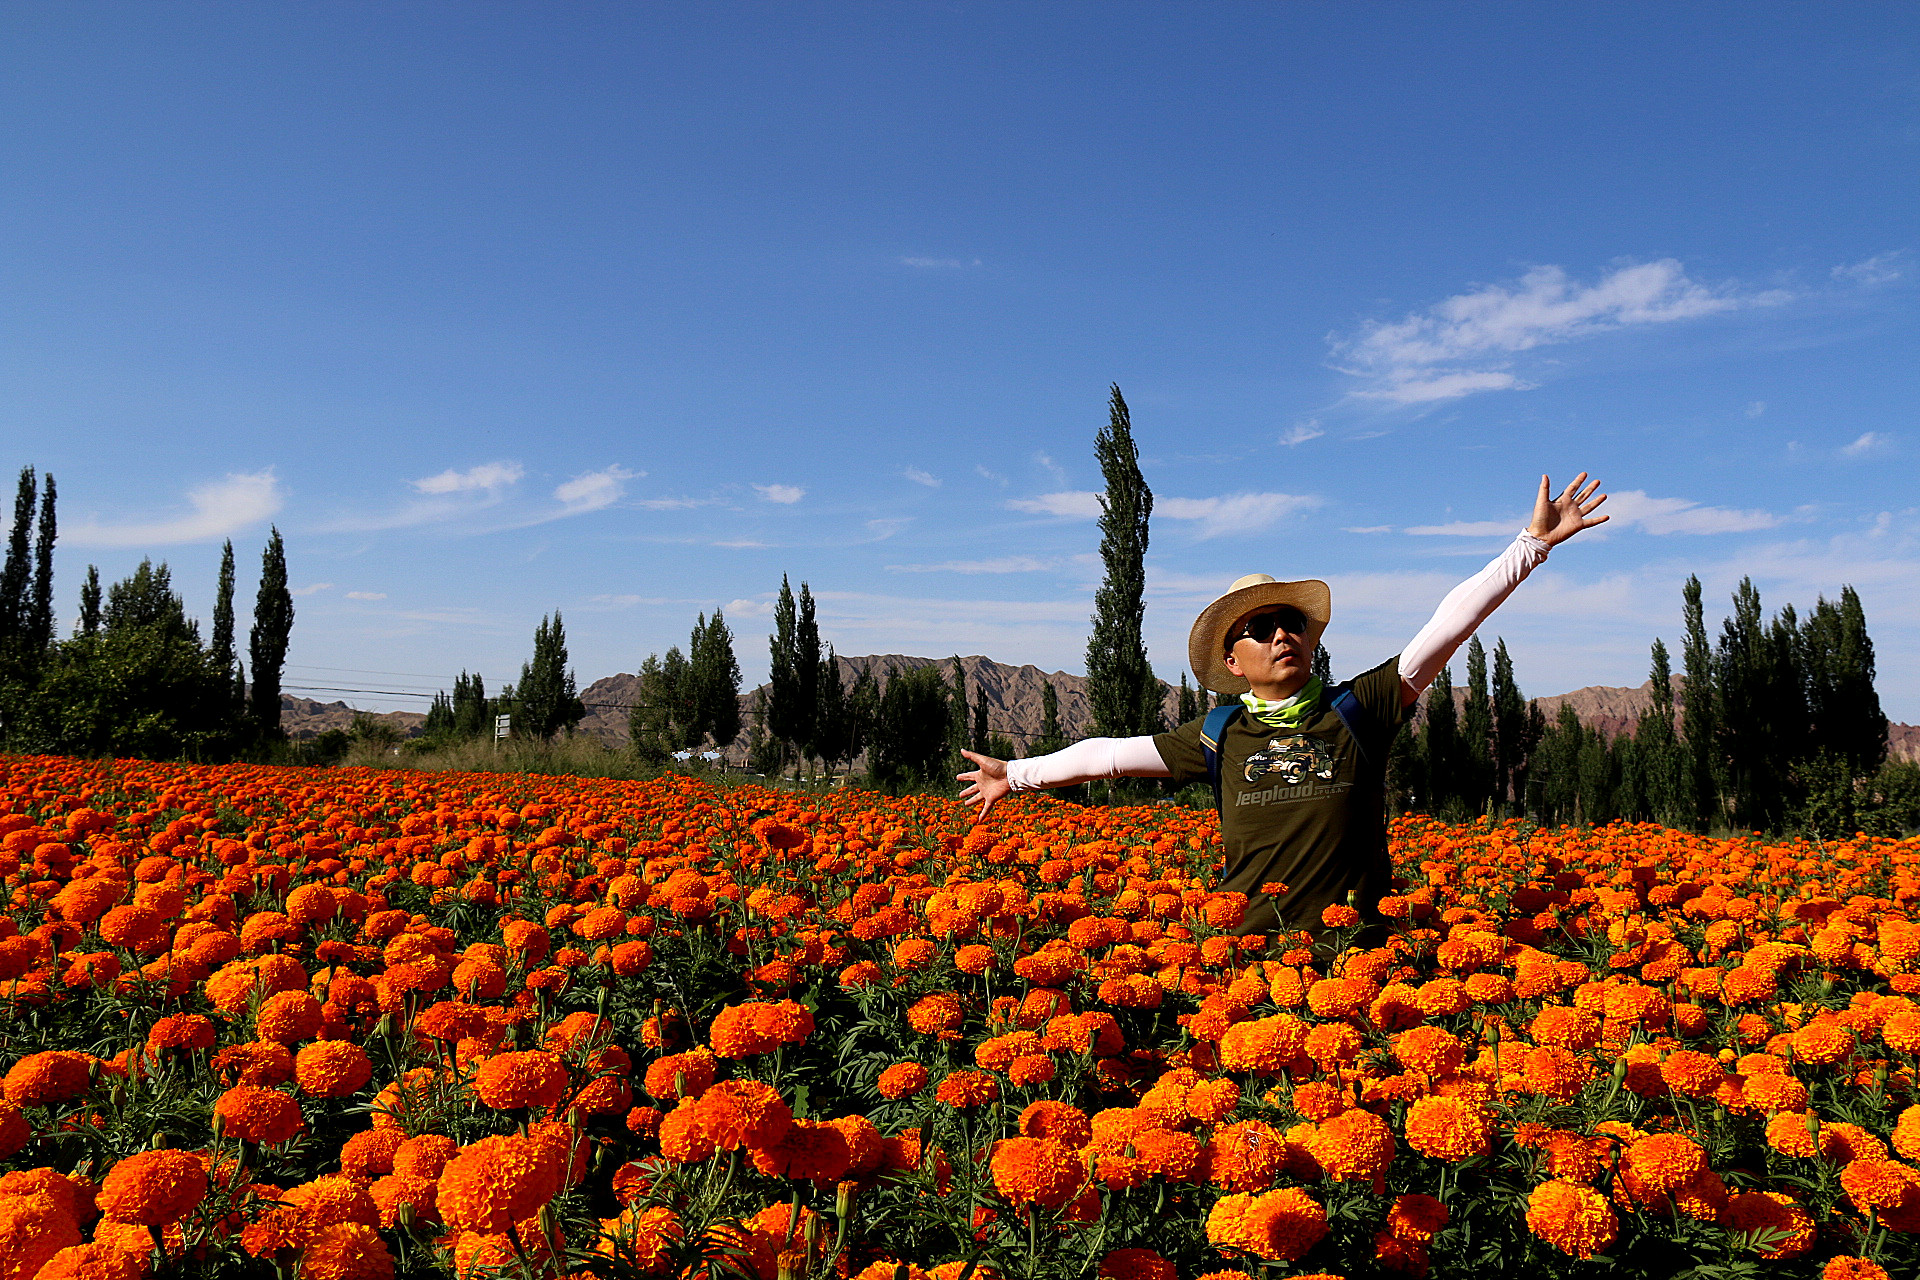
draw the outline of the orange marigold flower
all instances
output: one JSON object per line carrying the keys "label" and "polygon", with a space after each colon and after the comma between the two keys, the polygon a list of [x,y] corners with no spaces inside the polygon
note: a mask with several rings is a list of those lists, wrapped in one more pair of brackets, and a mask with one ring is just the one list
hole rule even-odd
{"label": "orange marigold flower", "polygon": [[36,1280],[139,1280],[146,1274],[148,1259],[143,1255],[131,1254],[106,1241],[96,1241],[91,1243],[77,1244],[60,1249],[37,1273]]}
{"label": "orange marigold flower", "polygon": [[769,1147],[777,1144],[793,1121],[792,1110],[772,1086],[752,1080],[728,1080],[714,1085],[693,1105],[700,1130],[719,1150],[730,1150],[742,1147]]}
{"label": "orange marigold flower", "polygon": [[1383,1174],[1392,1160],[1396,1145],[1391,1128],[1385,1120],[1369,1111],[1355,1109],[1343,1112],[1319,1126],[1307,1144],[1309,1151],[1328,1176],[1336,1181],[1370,1181]]}
{"label": "orange marigold flower", "polygon": [[299,1132],[303,1118],[299,1107],[289,1096],[272,1089],[243,1085],[227,1089],[215,1102],[212,1115],[221,1122],[223,1136],[264,1145],[275,1145],[286,1142]]}
{"label": "orange marigold flower", "polygon": [[473,1080],[474,1091],[484,1104],[496,1110],[553,1107],[566,1095],[569,1083],[568,1074],[558,1055],[543,1049],[498,1054],[482,1064]]}
{"label": "orange marigold flower", "polygon": [[1448,1075],[1458,1071],[1465,1057],[1465,1045],[1454,1035],[1438,1027],[1422,1026],[1401,1033],[1393,1038],[1393,1053],[1397,1060],[1409,1070],[1422,1072],[1430,1076]]}
{"label": "orange marigold flower", "polygon": [[648,1066],[643,1078],[643,1087],[648,1094],[664,1101],[687,1097],[697,1098],[713,1084],[717,1069],[717,1062],[712,1052],[701,1046],[689,1052],[664,1056]]}
{"label": "orange marigold flower", "polygon": [[1098,1273],[1102,1280],[1176,1280],[1177,1272],[1173,1263],[1155,1250],[1143,1248],[1124,1248],[1108,1253],[1102,1260]]}
{"label": "orange marigold flower", "polygon": [[1816,1234],[1814,1222],[1808,1211],[1784,1194],[1772,1192],[1742,1192],[1730,1196],[1720,1223],[1730,1233],[1752,1237],[1767,1233],[1769,1245],[1759,1256],[1767,1260],[1778,1260],[1798,1256],[1812,1248]]}
{"label": "orange marigold flower", "polygon": [[1185,1097],[1185,1105],[1190,1116],[1205,1123],[1216,1124],[1227,1119],[1239,1103],[1241,1092],[1239,1085],[1230,1079],[1220,1078],[1197,1082]]}
{"label": "orange marigold flower", "polygon": [[1821,1280],[1889,1280],[1889,1273],[1875,1261],[1863,1257],[1842,1255],[1830,1259],[1822,1269]]}
{"label": "orange marigold flower", "polygon": [[1087,1169],[1069,1146],[1049,1138],[1018,1137],[999,1141],[993,1148],[990,1166],[996,1189],[1014,1204],[1035,1204],[1049,1208],[1058,1208],[1074,1197],[1087,1182]]}
{"label": "orange marigold flower", "polygon": [[602,1236],[596,1252],[627,1259],[641,1275],[650,1275],[666,1271],[671,1264],[673,1247],[684,1237],[684,1229],[673,1209],[664,1206],[636,1207],[628,1209],[616,1218],[600,1219]]}
{"label": "orange marigold flower", "polygon": [[394,1273],[394,1261],[375,1227],[356,1222],[344,1222],[325,1227],[312,1235],[301,1257],[300,1275],[303,1280],[388,1280]]}
{"label": "orange marigold flower", "polygon": [[1410,1146],[1430,1157],[1457,1162],[1483,1155],[1489,1150],[1489,1124],[1485,1116],[1467,1101],[1454,1097],[1429,1096],[1415,1101],[1409,1109],[1405,1123],[1406,1138]]}
{"label": "orange marigold flower", "polygon": [[552,1144],[519,1135],[504,1135],[483,1139],[463,1149],[442,1171],[436,1187],[436,1205],[443,1221],[452,1230],[496,1234],[506,1233],[510,1225],[531,1217],[560,1190],[566,1171],[566,1155]]}
{"label": "orange marigold flower", "polygon": [[261,1003],[256,1016],[256,1033],[259,1039],[273,1041],[288,1045],[313,1038],[319,1034],[324,1018],[320,1003],[305,991],[283,991],[269,997]]}
{"label": "orange marigold flower", "polygon": [[768,1146],[751,1148],[750,1156],[756,1169],[763,1174],[797,1180],[810,1180],[821,1186],[837,1182],[847,1174],[852,1156],[845,1134],[833,1124],[794,1118],[777,1143]]}
{"label": "orange marigold flower", "polygon": [[1625,1158],[1634,1175],[1661,1192],[1674,1191],[1707,1171],[1707,1154],[1697,1143],[1679,1134],[1663,1133],[1641,1138],[1631,1143],[1626,1150]]}
{"label": "orange marigold flower", "polygon": [[1851,1161],[1842,1168],[1840,1178],[1842,1189],[1857,1209],[1864,1213],[1902,1209],[1920,1189],[1920,1173],[1901,1163],[1885,1159],[1865,1158]]}
{"label": "orange marigold flower", "polygon": [[205,1167],[194,1156],[177,1150],[161,1149],[137,1153],[118,1162],[106,1175],[97,1199],[97,1208],[111,1220],[149,1226],[164,1226],[180,1219],[204,1198],[210,1185]]}
{"label": "orange marigold flower", "polygon": [[1422,1194],[1404,1194],[1396,1197],[1387,1217],[1387,1227],[1397,1238],[1428,1244],[1448,1222],[1450,1215],[1446,1205],[1433,1197]]}
{"label": "orange marigold flower", "polygon": [[21,1107],[47,1106],[72,1101],[84,1095],[90,1086],[90,1068],[94,1059],[88,1054],[66,1050],[50,1050],[27,1055],[13,1065],[0,1086],[7,1100]]}
{"label": "orange marigold flower", "polygon": [[998,1084],[991,1075],[975,1070],[957,1070],[949,1073],[937,1086],[935,1095],[937,1100],[957,1109],[964,1109],[983,1105],[999,1096]]}
{"label": "orange marigold flower", "polygon": [[1207,1219],[1207,1236],[1216,1246],[1271,1261],[1294,1261],[1303,1255],[1327,1234],[1327,1218],[1323,1207],[1297,1187],[1254,1194],[1233,1194],[1222,1197],[1214,1206]]}
{"label": "orange marigold flower", "polygon": [[1267,1189],[1286,1163],[1288,1154],[1287,1140],[1279,1131],[1261,1121],[1244,1121],[1216,1129],[1203,1150],[1201,1170],[1213,1184],[1234,1192],[1251,1192]]}
{"label": "orange marigold flower", "polygon": [[365,1051],[352,1042],[341,1040],[324,1040],[305,1046],[295,1058],[294,1078],[302,1092],[318,1097],[347,1097],[357,1092],[371,1080],[372,1063]]}
{"label": "orange marigold flower", "polygon": [[446,1165],[460,1150],[452,1138],[439,1134],[427,1133],[408,1138],[395,1150],[391,1170],[396,1174],[437,1180]]}
{"label": "orange marigold flower", "polygon": [[1849,1028],[1833,1019],[1816,1019],[1792,1033],[1792,1042],[1795,1055],[1799,1060],[1820,1065],[1834,1064],[1848,1057],[1853,1052],[1856,1037]]}
{"label": "orange marigold flower", "polygon": [[1614,1210],[1600,1193],[1578,1183],[1556,1180],[1539,1185],[1529,1196],[1526,1222],[1535,1235],[1549,1245],[1572,1256],[1586,1258],[1605,1250],[1618,1237],[1619,1223]]}
{"label": "orange marigold flower", "polygon": [[928,1083],[929,1073],[923,1065],[917,1062],[900,1062],[892,1065],[883,1070],[878,1078],[877,1087],[883,1097],[894,1100],[916,1093]]}
{"label": "orange marigold flower", "polygon": [[0,1266],[9,1280],[28,1280],[59,1253],[80,1243],[80,1232],[72,1217],[57,1200],[43,1194],[0,1196]]}
{"label": "orange marigold flower", "polygon": [[952,993],[936,993],[923,997],[907,1010],[908,1022],[916,1032],[947,1040],[957,1039],[964,1015],[964,1011],[958,996]]}
{"label": "orange marigold flower", "polygon": [[1017,1129],[1022,1136],[1033,1138],[1050,1138],[1072,1148],[1084,1147],[1092,1139],[1093,1131],[1087,1115],[1077,1107],[1063,1101],[1041,1100],[1028,1105],[1018,1116]]}

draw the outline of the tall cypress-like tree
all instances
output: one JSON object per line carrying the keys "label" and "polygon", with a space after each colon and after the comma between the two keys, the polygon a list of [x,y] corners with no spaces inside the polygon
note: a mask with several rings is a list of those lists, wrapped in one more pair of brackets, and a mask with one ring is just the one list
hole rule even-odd
{"label": "tall cypress-like tree", "polygon": [[1669,654],[1663,640],[1656,638],[1651,649],[1650,687],[1651,703],[1639,718],[1634,737],[1640,765],[1646,807],[1652,819],[1668,825],[1691,820],[1694,812],[1688,801],[1688,772],[1685,759],[1674,729],[1674,705]]}
{"label": "tall cypress-like tree", "polygon": [[1463,715],[1460,790],[1469,814],[1483,813],[1492,797],[1494,773],[1493,747],[1494,715],[1489,686],[1486,651],[1476,634],[1469,641],[1467,651],[1468,686]]}
{"label": "tall cypress-like tree", "polygon": [[493,729],[490,719],[492,713],[482,676],[477,672],[470,676],[463,669],[456,680],[451,698],[453,714],[452,731],[458,736],[466,738],[492,737]]}
{"label": "tall cypress-like tree", "polygon": [[956,654],[951,659],[951,679],[947,686],[950,700],[949,727],[949,752],[956,769],[965,768],[965,764],[958,754],[962,749],[972,749],[968,730],[969,710],[966,675],[960,657]]}
{"label": "tall cypress-like tree", "polygon": [[971,750],[980,754],[988,754],[989,724],[989,711],[984,684],[976,685],[972,719]]}
{"label": "tall cypress-like tree", "polygon": [[284,739],[280,724],[282,675],[295,613],[288,584],[284,542],[276,526],[264,550],[249,647],[251,678],[250,714],[255,738],[264,744]]}
{"label": "tall cypress-like tree", "polygon": [[1178,711],[1179,723],[1184,725],[1201,716],[1201,700],[1189,684],[1185,673],[1182,672],[1178,693]]}
{"label": "tall cypress-like tree", "polygon": [[1028,755],[1033,756],[1051,754],[1067,745],[1059,717],[1058,694],[1051,681],[1043,681],[1042,694],[1042,724],[1039,736],[1028,745]]}
{"label": "tall cypress-like tree", "polygon": [[1822,597],[1801,627],[1799,650],[1802,683],[1808,701],[1808,754],[1824,753],[1834,760],[1844,762],[1850,779],[1874,774],[1886,757],[1887,722],[1874,687],[1875,659],[1859,596],[1850,585],[1844,587],[1837,605]]}
{"label": "tall cypress-like tree", "polygon": [[[716,609],[710,620],[703,617],[697,622],[690,640],[688,665],[695,740],[711,739],[716,748],[724,749],[736,740],[740,731],[739,691],[741,673],[733,647],[733,638],[720,609]],[[818,667],[816,663],[816,699],[818,695]]]}
{"label": "tall cypress-like tree", "polygon": [[829,643],[820,669],[815,720],[815,743],[817,753],[830,772],[838,762],[849,760],[857,750],[853,745],[856,735],[850,699],[838,667],[836,654]]}
{"label": "tall cypress-like tree", "polygon": [[1444,666],[1436,675],[1427,695],[1424,753],[1427,764],[1427,784],[1430,805],[1437,814],[1460,802],[1459,778],[1461,749],[1458,716],[1454,700],[1450,667]]}
{"label": "tall cypress-like tree", "polygon": [[775,742],[796,749],[806,739],[811,708],[801,708],[797,645],[797,605],[787,577],[783,575],[781,587],[774,606],[774,632],[769,638],[770,665],[764,722],[767,735]]}
{"label": "tall cypress-like tree", "polygon": [[804,580],[799,593],[795,641],[796,696],[803,711],[803,723],[797,743],[806,755],[818,755],[814,719],[819,703],[819,682],[824,656],[816,616],[816,606],[808,585]]}
{"label": "tall cypress-like tree", "polygon": [[1493,799],[1506,806],[1509,813],[1517,812],[1524,801],[1526,764],[1530,746],[1527,740],[1527,706],[1515,679],[1512,661],[1502,638],[1497,638],[1494,656],[1492,684],[1492,708],[1494,735],[1494,774]]}
{"label": "tall cypress-like tree", "polygon": [[1682,728],[1694,822],[1703,830],[1711,825],[1719,811],[1717,732],[1718,721],[1713,656],[1704,621],[1701,583],[1697,576],[1690,576],[1683,588],[1683,663],[1685,678]]}
{"label": "tall cypress-like tree", "polygon": [[33,524],[38,488],[36,473],[32,467],[23,467],[18,480],[12,524],[3,566],[0,566],[0,648],[13,652],[25,634],[32,566],[31,553]]}
{"label": "tall cypress-like tree", "polygon": [[[225,541],[218,577],[209,650],[211,657],[223,672],[232,673],[236,662],[234,597],[236,573],[233,545],[230,539]],[[451,713],[451,702],[447,710]]]}
{"label": "tall cypress-like tree", "polygon": [[1806,716],[1804,692],[1795,673],[1794,652],[1798,638],[1797,618],[1789,605],[1770,625],[1763,619],[1761,598],[1750,578],[1743,578],[1733,597],[1733,612],[1725,621],[1713,663],[1718,715],[1718,755],[1725,765],[1732,820],[1740,826],[1762,830],[1776,825],[1787,809],[1787,762],[1793,735],[1804,731]]}
{"label": "tall cypress-like tree", "polygon": [[1333,682],[1330,654],[1323,645],[1316,643],[1311,662],[1311,675],[1321,680],[1324,686],[1331,686]]}
{"label": "tall cypress-like tree", "polygon": [[28,654],[37,665],[53,642],[55,629],[53,599],[53,556],[56,537],[56,486],[54,477],[50,472],[46,477],[41,497],[34,549],[34,569],[26,612],[24,632]]}
{"label": "tall cypress-like tree", "polygon": [[97,566],[89,565],[86,578],[82,588],[78,630],[81,636],[92,636],[97,634],[101,625],[103,593]]}
{"label": "tall cypress-like tree", "polygon": [[1131,431],[1129,412],[1117,384],[1111,387],[1109,424],[1097,435],[1095,451],[1105,483],[1099,523],[1105,579],[1096,596],[1086,660],[1087,690],[1096,736],[1125,737],[1158,731],[1160,727],[1160,689],[1149,664],[1142,632],[1144,613],[1144,557],[1147,550],[1153,497],[1138,466],[1138,453]]}
{"label": "tall cypress-like tree", "polygon": [[544,617],[536,629],[532,659],[524,665],[514,693],[513,728],[516,736],[548,740],[563,730],[570,730],[585,716],[585,708],[578,698],[576,679],[570,665],[562,615],[557,609],[549,618]]}

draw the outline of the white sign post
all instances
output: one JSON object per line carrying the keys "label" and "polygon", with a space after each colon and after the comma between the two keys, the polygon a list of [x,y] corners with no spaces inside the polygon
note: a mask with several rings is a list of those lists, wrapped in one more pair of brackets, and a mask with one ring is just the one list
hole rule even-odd
{"label": "white sign post", "polygon": [[506,739],[510,736],[511,722],[511,715],[499,715],[495,717],[494,730],[494,739],[496,743]]}

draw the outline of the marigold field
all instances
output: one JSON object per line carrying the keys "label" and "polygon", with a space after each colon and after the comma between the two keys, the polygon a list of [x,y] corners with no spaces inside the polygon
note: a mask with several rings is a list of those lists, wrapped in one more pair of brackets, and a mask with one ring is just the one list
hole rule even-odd
{"label": "marigold field", "polygon": [[1092,808],[1021,798],[980,827],[953,801],[651,782],[0,757],[0,863],[11,895],[1,920],[0,1280],[190,1276],[688,1276],[883,1280],[1333,1275],[1913,1276],[1919,1268],[1920,841],[1716,841],[1643,825],[1584,830],[1400,819],[1392,831],[1404,891],[1384,903],[1392,931],[1358,935],[1336,906],[1325,939],[1234,937],[1245,902],[1214,891],[1216,817],[1182,807]]}

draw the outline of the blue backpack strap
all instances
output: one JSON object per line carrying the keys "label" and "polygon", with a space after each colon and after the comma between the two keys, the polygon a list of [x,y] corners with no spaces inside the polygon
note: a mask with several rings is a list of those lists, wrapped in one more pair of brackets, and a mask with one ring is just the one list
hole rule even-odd
{"label": "blue backpack strap", "polygon": [[1331,700],[1330,706],[1346,728],[1355,743],[1363,764],[1371,764],[1367,743],[1372,735],[1373,723],[1371,717],[1355,695],[1352,686],[1348,684],[1337,688]]}
{"label": "blue backpack strap", "polygon": [[1203,722],[1201,732],[1201,745],[1216,803],[1216,809],[1220,807],[1222,791],[1221,776],[1222,770],[1220,744],[1226,728],[1244,709],[1237,701],[1216,707],[1209,711]]}

